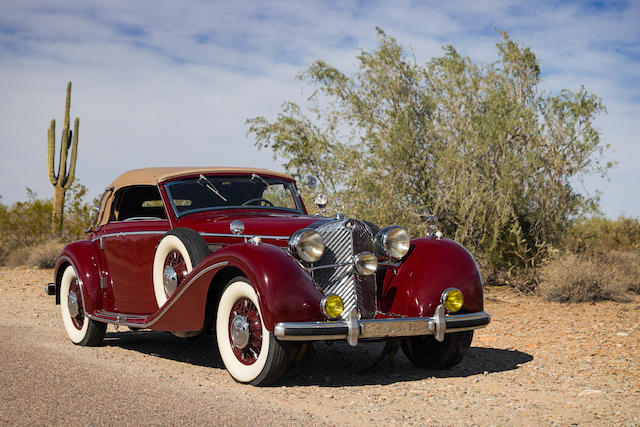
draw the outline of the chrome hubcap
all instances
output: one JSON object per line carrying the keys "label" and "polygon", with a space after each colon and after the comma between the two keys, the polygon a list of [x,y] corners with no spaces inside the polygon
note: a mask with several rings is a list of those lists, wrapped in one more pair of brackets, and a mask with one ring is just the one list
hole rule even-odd
{"label": "chrome hubcap", "polygon": [[240,349],[244,349],[248,345],[250,336],[249,324],[244,316],[235,316],[232,322],[230,330],[232,342],[235,347]]}
{"label": "chrome hubcap", "polygon": [[72,317],[76,317],[79,313],[79,308],[78,299],[76,294],[74,291],[70,291],[68,295],[68,299],[67,304],[69,311],[69,312]]}
{"label": "chrome hubcap", "polygon": [[178,285],[178,278],[176,272],[172,266],[166,266],[164,270],[163,279],[165,294],[168,296],[172,295],[175,291]]}

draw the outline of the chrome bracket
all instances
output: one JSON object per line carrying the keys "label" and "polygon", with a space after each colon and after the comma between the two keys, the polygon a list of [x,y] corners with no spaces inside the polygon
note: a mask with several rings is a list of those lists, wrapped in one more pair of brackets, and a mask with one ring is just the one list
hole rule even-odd
{"label": "chrome bracket", "polygon": [[359,327],[358,319],[359,315],[357,309],[353,308],[350,312],[346,319],[348,329],[347,338],[347,342],[352,346],[357,346],[360,332]]}
{"label": "chrome bracket", "polygon": [[100,285],[102,289],[106,289],[107,287],[107,282],[105,277],[101,276],[100,279]]}
{"label": "chrome bracket", "polygon": [[435,331],[434,336],[437,341],[441,342],[444,340],[444,336],[446,329],[446,324],[445,309],[444,305],[441,304],[436,307],[434,314],[435,326]]}
{"label": "chrome bracket", "polygon": [[102,250],[104,250],[104,238],[101,236],[99,239],[99,248]]}

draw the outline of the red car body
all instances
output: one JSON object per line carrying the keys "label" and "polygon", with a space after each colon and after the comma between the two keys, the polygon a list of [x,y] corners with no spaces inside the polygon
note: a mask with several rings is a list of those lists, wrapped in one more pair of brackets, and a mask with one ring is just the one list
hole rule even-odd
{"label": "red car body", "polygon": [[[353,269],[351,258],[334,269],[348,271],[341,280],[359,288],[339,296],[353,306],[336,318],[329,318],[322,305],[328,288],[317,283],[324,267],[298,259],[289,246],[293,234],[300,229],[320,230],[324,237],[324,257],[331,253],[329,228],[350,226],[353,245],[356,228],[366,234],[365,247],[370,247],[367,239],[380,231],[372,224],[340,217],[328,218],[308,214],[292,178],[279,173],[263,170],[227,168],[151,168],[126,172],[105,191],[97,220],[85,240],[73,242],[64,248],[55,270],[55,282],[47,289],[63,307],[63,316],[71,317],[71,324],[79,331],[108,323],[146,329],[171,331],[183,335],[215,331],[219,305],[229,281],[239,276],[252,287],[259,302],[255,313],[276,344],[264,342],[263,347],[289,349],[300,342],[345,338],[353,345],[363,339],[406,339],[405,352],[411,352],[409,337],[427,337],[436,339],[425,351],[446,341],[446,337],[486,326],[491,318],[483,309],[482,281],[476,263],[467,250],[453,241],[436,236],[412,239],[407,254],[400,259],[389,259],[377,254],[380,263],[371,279],[366,279]],[[168,254],[163,262],[165,276],[160,281],[157,252],[162,240],[173,232],[181,239],[203,240],[207,250],[192,268],[169,268]],[[225,194],[225,200],[236,196],[224,190],[235,185],[259,196],[237,206],[182,210],[196,205],[201,191],[196,183],[207,188],[207,182]],[[229,343],[242,363],[260,358],[245,340],[255,338],[251,333],[251,315],[239,316],[235,310],[229,317]],[[225,362],[237,381],[265,384],[282,375],[280,368],[254,376],[234,373]],[[463,295],[462,305],[454,314],[443,305],[443,292],[454,287]],[[286,208],[262,197],[271,186],[290,199]],[[96,344],[97,338],[74,339],[72,329],[70,338],[77,344]],[[196,198],[178,194],[181,185],[198,193]],[[70,267],[76,278],[63,285],[63,276]],[[232,223],[242,225],[243,231],[233,230]],[[214,193],[211,203],[223,203]],[[360,309],[361,300],[367,300],[368,308]],[[180,251],[175,248],[171,255],[180,257]],[[159,290],[164,286],[166,302]],[[250,297],[241,300],[251,305]],[[126,198],[137,199],[135,205]]]}

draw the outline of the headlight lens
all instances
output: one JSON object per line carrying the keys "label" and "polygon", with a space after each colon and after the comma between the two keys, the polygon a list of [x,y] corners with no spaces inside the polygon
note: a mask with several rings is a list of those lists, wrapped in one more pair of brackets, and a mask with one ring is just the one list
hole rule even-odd
{"label": "headlight lens", "polygon": [[378,262],[377,257],[373,254],[369,252],[363,252],[355,256],[354,264],[357,272],[362,275],[366,276],[371,275],[375,273],[378,267]]}
{"label": "headlight lens", "polygon": [[443,293],[441,299],[442,304],[446,307],[449,312],[457,312],[462,307],[463,303],[463,294],[459,289],[455,288],[447,288]]}
{"label": "headlight lens", "polygon": [[342,298],[335,294],[328,294],[322,299],[321,304],[322,309],[329,318],[334,319],[339,317],[343,311],[344,307]]}
{"label": "headlight lens", "polygon": [[316,230],[306,228],[296,231],[289,240],[289,244],[288,245],[291,252],[300,259],[307,262],[313,262],[317,261],[322,257],[324,250],[324,242],[322,237]]}
{"label": "headlight lens", "polygon": [[410,246],[410,237],[407,231],[403,227],[397,226],[390,226],[381,230],[375,237],[375,245],[376,251],[380,256],[384,256],[395,259],[399,259],[403,257],[408,253]]}

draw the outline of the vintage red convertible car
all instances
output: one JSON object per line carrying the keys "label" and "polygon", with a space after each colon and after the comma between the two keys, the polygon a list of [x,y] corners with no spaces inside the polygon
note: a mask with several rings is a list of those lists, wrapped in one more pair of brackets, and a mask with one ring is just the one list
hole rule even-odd
{"label": "vintage red convertible car", "polygon": [[[46,287],[60,305],[65,329],[73,344],[92,346],[101,343],[108,323],[136,328],[169,331],[184,337],[205,333],[215,334],[223,364],[235,380],[258,385],[268,384],[281,377],[299,346],[311,341],[345,340],[354,347],[362,340],[395,340],[413,364],[430,369],[453,367],[464,357],[471,343],[473,330],[488,325],[491,316],[483,310],[483,288],[476,262],[464,247],[437,234],[412,240],[401,226],[382,227],[338,214],[333,217],[308,215],[293,178],[267,170],[228,168],[164,168],[135,169],[119,176],[104,192],[97,217],[86,239],[74,242],[65,247],[55,269],[55,281]],[[328,202],[320,194],[316,199],[321,208]]]}

